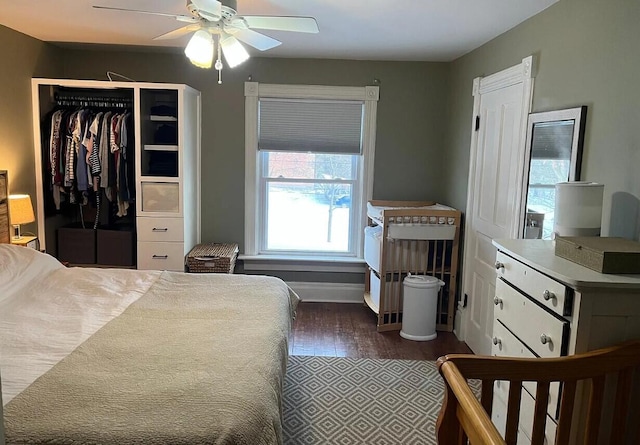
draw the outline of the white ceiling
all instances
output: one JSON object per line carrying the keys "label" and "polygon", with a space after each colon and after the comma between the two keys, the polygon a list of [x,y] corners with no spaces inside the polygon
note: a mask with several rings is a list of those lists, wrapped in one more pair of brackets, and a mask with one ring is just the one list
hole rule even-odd
{"label": "white ceiling", "polygon": [[[250,47],[250,54],[268,57],[294,57],[372,60],[451,61],[476,48],[550,6],[559,0],[283,0],[238,0],[238,15],[295,15],[316,17],[320,30],[320,34],[309,34],[269,31],[262,32],[284,42],[280,46],[262,53]],[[91,5],[96,5],[188,15],[185,0],[0,0],[0,24],[47,42],[110,44],[144,46],[184,47],[189,36],[180,39],[153,41],[154,37],[185,25],[169,17],[94,9]]]}

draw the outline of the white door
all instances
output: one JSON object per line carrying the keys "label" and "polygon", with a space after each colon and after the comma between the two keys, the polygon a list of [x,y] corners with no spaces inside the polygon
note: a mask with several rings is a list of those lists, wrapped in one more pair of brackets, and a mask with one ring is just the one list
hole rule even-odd
{"label": "white door", "polygon": [[491,76],[474,80],[474,123],[471,150],[463,268],[463,290],[467,304],[463,311],[462,322],[465,326],[461,329],[465,341],[476,354],[490,355],[493,325],[493,302],[496,276],[495,263],[496,251],[492,244],[492,239],[517,237],[520,211],[526,130],[526,122],[530,107],[533,82],[531,75],[532,58],[528,57],[519,65]]}

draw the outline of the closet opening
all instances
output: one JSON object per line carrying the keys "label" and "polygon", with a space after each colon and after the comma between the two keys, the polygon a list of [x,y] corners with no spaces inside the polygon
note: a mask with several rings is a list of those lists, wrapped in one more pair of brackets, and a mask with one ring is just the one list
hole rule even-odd
{"label": "closet opening", "polygon": [[51,85],[38,85],[39,118],[40,122],[42,199],[44,207],[46,251],[64,262],[73,265],[98,265],[136,268],[135,163],[134,88],[80,88]]}

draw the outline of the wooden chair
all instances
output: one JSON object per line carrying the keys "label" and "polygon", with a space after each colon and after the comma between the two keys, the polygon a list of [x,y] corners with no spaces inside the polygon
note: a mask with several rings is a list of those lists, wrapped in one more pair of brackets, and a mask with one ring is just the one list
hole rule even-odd
{"label": "wooden chair", "polygon": [[[550,382],[561,382],[561,397],[555,444],[569,444],[576,393],[582,393],[580,387],[589,395],[583,398],[587,406],[586,414],[580,422],[580,433],[577,437],[584,436],[584,444],[596,444],[600,433],[610,432],[608,444],[640,443],[640,416],[637,405],[633,411],[629,410],[633,385],[634,368],[640,365],[640,341],[631,341],[612,347],[561,358],[537,358],[533,359],[477,356],[466,354],[455,354],[439,357],[437,364],[446,384],[443,403],[437,423],[437,434],[439,445],[457,444],[488,444],[516,444],[522,382],[531,381],[536,382],[535,406],[531,441],[532,445],[543,445]],[[510,381],[505,436],[501,436],[491,420],[494,381]],[[481,379],[482,387],[479,401],[468,385],[467,379]],[[612,406],[606,406],[605,395],[609,393],[609,384],[616,391]],[[605,394],[605,380],[607,375],[607,390]],[[609,375],[617,375],[617,379],[612,379]],[[630,412],[633,417],[628,421]],[[602,412],[609,413],[602,417]]]}

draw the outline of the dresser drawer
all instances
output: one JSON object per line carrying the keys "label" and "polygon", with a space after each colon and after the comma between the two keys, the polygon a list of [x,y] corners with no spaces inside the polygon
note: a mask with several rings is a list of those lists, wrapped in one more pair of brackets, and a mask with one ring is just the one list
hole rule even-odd
{"label": "dresser drawer", "polygon": [[[493,339],[492,354],[496,356],[523,358],[532,358],[537,357],[497,319],[493,326]],[[560,384],[555,382],[550,385],[548,406],[547,411],[553,418],[557,417]],[[504,399],[502,400],[508,400],[508,394],[509,386],[506,382],[496,381],[494,388],[494,393]],[[536,391],[536,384],[533,382],[523,382],[523,385],[530,394],[535,395]]]}
{"label": "dresser drawer", "polygon": [[[506,434],[507,402],[498,397],[494,397],[493,402],[491,419],[503,438]],[[521,425],[519,423],[518,427],[516,445],[530,445],[531,441],[522,429]]]}
{"label": "dresser drawer", "polygon": [[[524,390],[522,394],[520,415],[519,419],[516,445],[530,445],[535,402]],[[504,438],[506,431],[507,402],[499,397],[494,397],[492,408],[492,414],[491,419],[494,424]],[[544,445],[554,445],[557,425],[548,415],[545,426],[545,436],[543,442]]]}
{"label": "dresser drawer", "polygon": [[499,320],[518,338],[540,357],[556,357],[566,354],[569,324],[566,320],[557,318],[499,278],[496,282],[496,297],[494,301],[494,320]]}
{"label": "dresser drawer", "polygon": [[[522,391],[520,408],[519,431],[525,434],[527,441],[524,443],[531,443],[531,439],[533,427],[533,423],[535,408],[535,399],[526,391]],[[543,444],[548,445],[554,445],[557,425],[553,419],[547,414],[545,425],[545,432]]]}
{"label": "dresser drawer", "polygon": [[137,217],[137,237],[139,241],[182,242],[184,239],[184,223],[183,218],[165,218],[143,217]]}
{"label": "dresser drawer", "polygon": [[498,277],[507,281],[549,309],[560,315],[570,315],[570,307],[568,299],[571,291],[568,292],[565,285],[498,251],[496,265]]}
{"label": "dresser drawer", "polygon": [[173,243],[171,242],[138,242],[138,260],[137,265],[138,269],[151,270],[168,270],[184,272],[184,244],[180,242]]}

